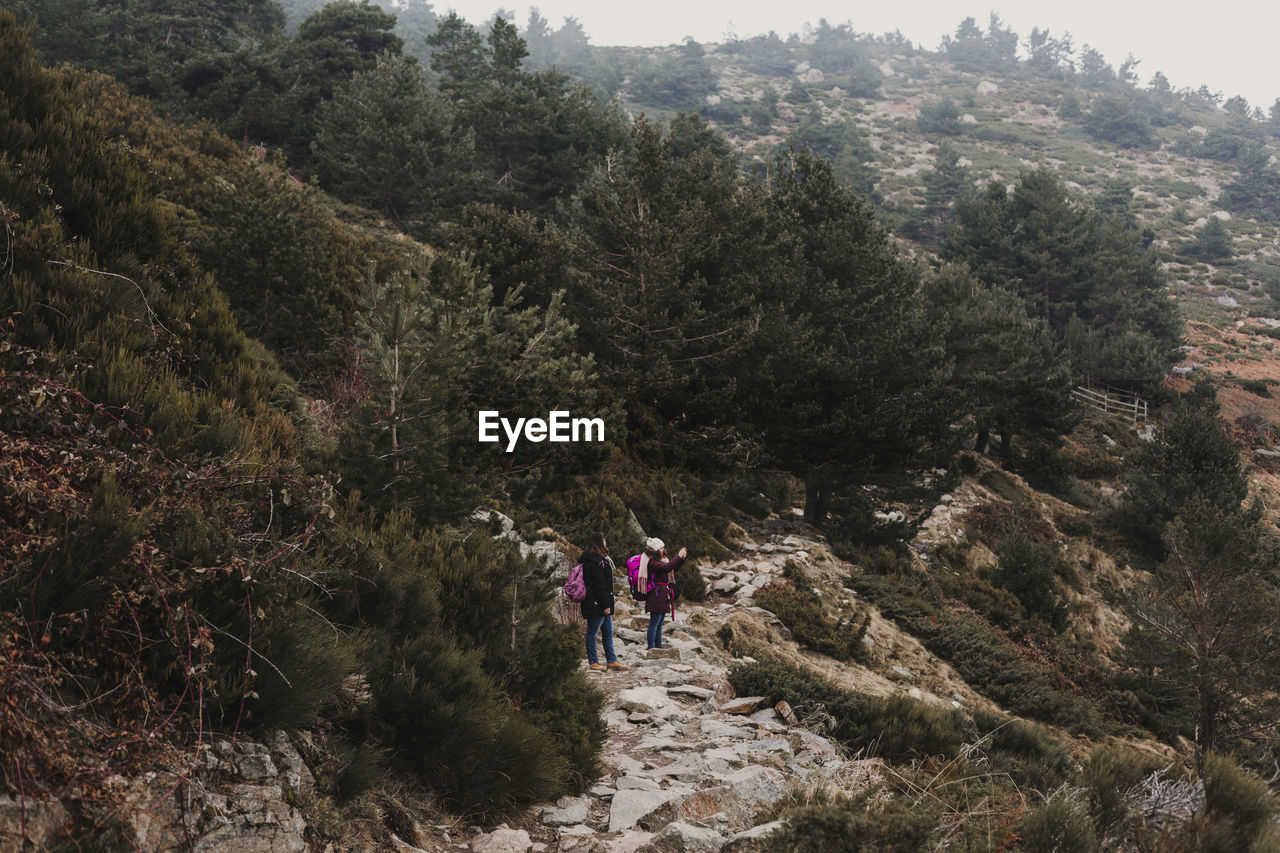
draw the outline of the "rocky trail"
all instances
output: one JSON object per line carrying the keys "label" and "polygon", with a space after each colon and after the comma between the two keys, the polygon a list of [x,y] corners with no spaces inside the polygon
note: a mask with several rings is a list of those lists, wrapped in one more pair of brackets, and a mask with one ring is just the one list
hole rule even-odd
{"label": "rocky trail", "polygon": [[[762,586],[781,577],[786,561],[794,561],[817,584],[834,580],[850,567],[833,557],[815,533],[787,522],[744,539],[739,558],[702,569],[710,595],[702,604],[679,602],[675,623],[664,626],[664,649],[644,651],[647,614],[621,594],[615,624],[615,651],[628,670],[587,673],[606,694],[608,738],[602,753],[604,775],[588,793],[531,810],[523,821],[492,828],[464,829],[415,849],[507,853],[654,853],[661,851],[720,851],[736,853],[766,849],[760,841],[781,824],[770,819],[779,806],[824,790],[852,793],[890,772],[880,759],[850,756],[822,734],[820,722],[799,720],[785,702],[771,707],[760,697],[736,697],[726,675],[731,665],[752,659],[731,657],[715,635],[729,621],[754,632],[782,657],[799,658],[835,681],[881,696],[898,690],[932,701],[959,704],[985,703],[940,662],[876,614],[865,642],[877,650],[882,666],[843,664],[799,650],[774,615],[754,605],[752,596]],[[840,588],[829,582],[827,595]]]}

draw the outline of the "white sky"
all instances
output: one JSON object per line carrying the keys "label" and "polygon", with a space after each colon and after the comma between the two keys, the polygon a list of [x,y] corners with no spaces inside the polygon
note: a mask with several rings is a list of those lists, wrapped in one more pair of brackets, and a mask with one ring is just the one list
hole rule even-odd
{"label": "white sky", "polygon": [[878,34],[897,30],[922,47],[935,50],[944,34],[953,34],[960,20],[971,15],[984,30],[992,10],[1025,41],[1033,27],[1048,28],[1056,38],[1070,31],[1077,54],[1085,43],[1100,51],[1115,68],[1131,53],[1142,62],[1136,70],[1144,87],[1155,71],[1163,71],[1175,88],[1205,84],[1227,97],[1240,94],[1265,111],[1280,95],[1280,3],[1275,0],[1173,0],[1159,3],[1128,0],[991,0],[968,5],[940,0],[898,0],[859,4],[829,0],[737,0],[544,0],[534,4],[484,0],[436,0],[436,12],[455,10],[474,25],[483,22],[499,7],[515,12],[517,24],[524,28],[530,6],[536,6],[555,29],[566,15],[578,18],[594,45],[650,45],[679,43],[687,35],[701,42],[722,42],[728,32],[743,38],[773,30],[783,37],[825,17],[832,25],[849,22],[856,31]]}

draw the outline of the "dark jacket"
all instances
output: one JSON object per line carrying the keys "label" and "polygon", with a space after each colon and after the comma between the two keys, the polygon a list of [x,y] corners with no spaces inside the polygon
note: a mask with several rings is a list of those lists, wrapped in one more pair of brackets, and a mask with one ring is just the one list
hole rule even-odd
{"label": "dark jacket", "polygon": [[651,613],[672,613],[672,602],[669,592],[672,587],[665,585],[675,582],[676,571],[685,559],[677,556],[666,562],[650,560],[648,564],[649,579],[654,583],[653,590],[649,592],[645,600],[645,611]]}
{"label": "dark jacket", "polygon": [[583,567],[583,578],[587,596],[581,603],[582,615],[586,618],[596,618],[604,615],[604,609],[613,610],[615,602],[613,589],[614,583],[614,568],[611,559],[592,553],[583,553],[580,558],[580,562]]}

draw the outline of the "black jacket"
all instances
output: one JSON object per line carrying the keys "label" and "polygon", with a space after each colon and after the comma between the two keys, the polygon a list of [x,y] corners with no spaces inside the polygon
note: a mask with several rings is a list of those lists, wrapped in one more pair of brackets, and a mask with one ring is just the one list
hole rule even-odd
{"label": "black jacket", "polygon": [[605,615],[603,611],[608,608],[612,613],[615,604],[613,591],[614,583],[614,568],[611,559],[592,553],[583,553],[579,561],[583,567],[583,578],[586,590],[586,598],[581,602],[582,614],[585,618],[595,618]]}

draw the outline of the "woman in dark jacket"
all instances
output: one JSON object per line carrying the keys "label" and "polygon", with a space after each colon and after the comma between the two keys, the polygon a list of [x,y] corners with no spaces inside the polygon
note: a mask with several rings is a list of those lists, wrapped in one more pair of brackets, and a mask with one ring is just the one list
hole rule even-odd
{"label": "woman in dark jacket", "polygon": [[644,554],[647,560],[642,561],[642,573],[647,569],[649,591],[645,600],[645,610],[651,615],[646,635],[648,649],[662,648],[662,626],[667,613],[674,613],[674,591],[675,573],[687,555],[687,549],[681,548],[676,557],[668,561],[666,557],[665,544],[659,538],[649,538],[645,544]]}
{"label": "woman in dark jacket", "polygon": [[596,648],[596,634],[603,632],[603,643],[608,669],[621,670],[628,668],[618,662],[613,646],[613,628],[611,615],[614,607],[614,565],[609,556],[604,534],[600,532],[593,532],[589,536],[586,548],[580,558],[586,595],[581,603],[582,615],[587,621],[585,639],[587,657],[590,670],[605,670],[605,666],[599,663]]}

